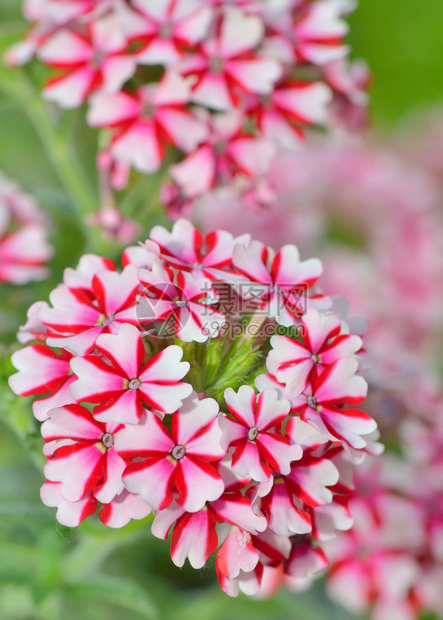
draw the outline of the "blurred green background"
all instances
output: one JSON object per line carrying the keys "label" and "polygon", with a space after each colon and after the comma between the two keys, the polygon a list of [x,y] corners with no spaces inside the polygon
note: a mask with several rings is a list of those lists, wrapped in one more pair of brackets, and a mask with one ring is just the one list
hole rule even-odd
{"label": "blurred green background", "polygon": [[[2,68],[0,72],[0,170],[20,183],[39,200],[52,219],[52,240],[56,248],[51,280],[19,288],[5,286],[1,289],[0,324],[1,346],[0,391],[0,620],[36,619],[139,619],[222,620],[230,618],[245,618],[283,620],[345,620],[351,617],[326,601],[321,581],[310,593],[296,595],[281,591],[272,601],[231,600],[217,589],[213,564],[201,571],[174,568],[168,556],[168,544],[152,539],[147,523],[137,523],[121,531],[107,530],[92,521],[72,531],[56,524],[53,510],[42,506],[38,490],[43,480],[38,454],[40,445],[30,414],[30,403],[25,399],[17,399],[8,390],[6,378],[12,369],[8,360],[16,328],[24,322],[26,309],[34,300],[47,298],[49,292],[60,280],[64,268],[75,263],[92,241],[85,238],[81,221],[76,218],[73,204],[83,191],[85,200],[94,200],[94,156],[96,135],[85,127],[82,112],[70,112],[51,122],[33,84],[42,77]],[[433,108],[443,101],[443,2],[439,0],[361,0],[359,8],[350,20],[353,56],[365,58],[373,70],[372,108],[375,130],[381,133],[405,123],[410,115]],[[0,51],[19,38],[27,27],[20,15],[19,0],[0,0]],[[148,180],[134,189],[132,209],[151,200]],[[92,242],[104,252],[115,254],[116,248],[99,240],[97,232]],[[85,177],[80,190],[74,182],[77,174]]]}

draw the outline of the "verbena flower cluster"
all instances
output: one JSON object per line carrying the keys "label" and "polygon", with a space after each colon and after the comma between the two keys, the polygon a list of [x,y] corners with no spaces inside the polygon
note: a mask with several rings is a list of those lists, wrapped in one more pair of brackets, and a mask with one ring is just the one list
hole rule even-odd
{"label": "verbena flower cluster", "polygon": [[48,224],[34,199],[23,191],[15,182],[8,179],[0,172],[0,283],[9,283],[19,285],[32,281],[44,279],[48,274],[47,263],[54,252],[48,242]]}
{"label": "verbena flower cluster", "polygon": [[43,396],[33,402],[34,415],[41,424],[46,462],[41,496],[44,503],[57,508],[57,520],[66,526],[76,526],[100,507],[99,519],[113,529],[153,513],[152,534],[165,540],[171,530],[171,558],[180,567],[187,557],[194,568],[202,568],[214,551],[219,584],[228,594],[265,592],[274,579],[284,580],[289,587],[297,587],[325,568],[327,560],[319,544],[353,525],[347,505],[354,463],[360,462],[366,453],[380,453],[375,420],[358,407],[366,397],[367,384],[358,371],[363,345],[360,336],[351,332],[347,319],[336,315],[332,301],[317,289],[322,266],[318,259],[301,260],[296,246],[286,244],[277,252],[246,235],[236,238],[222,229],[203,236],[189,221],[182,219],[170,231],[156,225],[145,243],[123,251],[121,271],[111,261],[94,255],[83,255],[77,268],[65,270],[64,282],[50,294],[50,304],[38,302],[29,309],[28,323],[20,331],[20,341],[29,345],[13,354],[12,360],[18,372],[9,379],[13,392],[25,396]]}
{"label": "verbena flower cluster", "polygon": [[343,40],[349,29],[343,18],[355,7],[350,0],[217,1],[195,0],[74,0],[25,0],[23,7],[24,15],[33,24],[25,40],[9,50],[5,59],[11,65],[24,64],[34,56],[54,71],[43,91],[44,98],[64,108],[75,108],[88,101],[87,119],[90,126],[105,129],[104,151],[99,159],[99,167],[108,171],[115,189],[126,187],[130,167],[148,175],[159,171],[168,149],[175,149],[175,164],[169,168],[170,181],[163,186],[162,198],[172,214],[186,210],[188,202],[211,188],[238,180],[240,191],[259,205],[270,201],[269,189],[261,180],[279,147],[293,149],[299,146],[307,127],[331,125],[338,119],[359,126],[363,122],[368,74],[362,63],[349,63],[346,59],[349,49]]}
{"label": "verbena flower cluster", "polygon": [[[228,227],[233,235],[248,231],[276,247],[292,238],[302,250],[317,248],[317,254],[323,261],[322,289],[328,294],[338,290],[349,300],[352,314],[364,311],[370,325],[365,335],[365,362],[359,369],[369,383],[369,396],[364,407],[377,421],[387,448],[384,455],[356,469],[354,488],[348,504],[355,526],[321,545],[331,565],[326,574],[326,588],[332,599],[354,614],[366,614],[373,620],[417,620],[431,614],[443,619],[441,588],[443,577],[443,487],[442,483],[443,411],[443,389],[441,377],[441,339],[437,336],[443,333],[443,287],[442,156],[443,118],[442,112],[388,142],[341,139],[335,142],[328,138],[307,144],[302,154],[285,154],[272,166],[270,177],[279,198],[275,207],[259,216],[242,211],[242,218],[236,217],[241,207],[233,196],[207,197],[199,216],[206,226]],[[272,593],[281,581],[270,581],[267,592]],[[322,182],[316,183],[320,169]],[[337,230],[341,236],[337,244]]]}

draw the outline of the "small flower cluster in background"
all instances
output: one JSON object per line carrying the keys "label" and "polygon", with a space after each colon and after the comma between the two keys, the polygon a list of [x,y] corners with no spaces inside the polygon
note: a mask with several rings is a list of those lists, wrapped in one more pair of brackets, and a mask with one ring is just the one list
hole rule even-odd
{"label": "small flower cluster in background", "polygon": [[327,590],[332,599],[354,613],[361,613],[371,610],[372,619],[397,618],[412,620],[423,617],[424,612],[435,614],[437,618],[442,618],[441,582],[443,575],[443,489],[441,477],[443,435],[442,428],[443,400],[427,406],[414,420],[410,411],[400,427],[399,453],[387,452],[385,456],[357,472],[355,495],[348,504],[355,521],[352,533],[339,533],[335,540],[328,541],[324,550],[331,564],[327,579]]}
{"label": "small flower cluster in background", "polygon": [[202,568],[213,552],[219,584],[228,595],[267,593],[281,581],[291,588],[300,588],[328,566],[321,545],[352,525],[348,504],[354,466],[370,454],[381,453],[376,422],[360,408],[368,388],[358,369],[364,351],[361,336],[334,302],[317,288],[323,265],[316,259],[301,260],[296,246],[286,244],[277,252],[246,235],[235,237],[221,229],[204,236],[187,220],[178,220],[170,232],[157,225],[146,242],[123,251],[121,271],[109,260],[85,254],[76,269],[65,269],[64,282],[50,294],[50,303],[38,302],[29,309],[28,320],[18,337],[25,346],[11,357],[18,372],[10,377],[12,391],[23,396],[41,396],[32,403],[45,443],[45,482],[40,493],[44,503],[57,508],[58,521],[74,527],[98,509],[102,523],[116,529],[152,513],[152,534],[164,540],[172,530],[171,559],[179,567],[188,559],[193,568]]}
{"label": "small flower cluster in background", "polygon": [[287,0],[272,2],[258,0],[225,2],[198,0],[95,0],[25,0],[23,14],[32,24],[26,38],[8,51],[6,61],[11,65],[25,64],[34,56],[53,71],[43,91],[44,98],[64,108],[75,108],[87,101],[89,126],[103,129],[103,150],[98,159],[99,172],[108,174],[110,184],[115,190],[127,186],[131,167],[144,174],[155,174],[162,166],[168,149],[174,151],[173,165],[169,165],[169,180],[162,186],[162,201],[171,216],[186,215],[192,201],[212,188],[233,184],[246,201],[262,207],[272,200],[272,191],[262,180],[278,149],[299,149],[307,128],[345,125],[360,129],[364,124],[367,101],[368,72],[364,63],[347,61],[349,47],[343,42],[349,28],[344,18],[355,6],[348,0]]}
{"label": "small flower cluster in background", "polygon": [[53,253],[52,247],[48,243],[48,225],[34,198],[24,193],[16,183],[8,179],[0,172],[0,283],[7,283],[19,285],[46,278],[49,272],[46,265],[51,258]]}

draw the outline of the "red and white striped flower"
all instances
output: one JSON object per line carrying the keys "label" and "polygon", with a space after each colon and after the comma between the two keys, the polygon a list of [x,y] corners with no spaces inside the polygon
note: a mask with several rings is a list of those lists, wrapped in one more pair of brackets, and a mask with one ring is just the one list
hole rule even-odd
{"label": "red and white striped flower", "polygon": [[138,53],[138,62],[149,65],[169,65],[177,61],[183,56],[184,50],[194,47],[206,36],[213,17],[213,10],[201,0],[161,0],[154,3],[149,0],[132,0],[132,5],[146,17],[146,22],[144,29],[143,39],[145,43],[142,51]]}
{"label": "red and white striped flower", "polygon": [[184,271],[179,271],[175,277],[170,268],[165,266],[160,259],[155,259],[151,271],[144,269],[140,269],[139,274],[140,281],[145,288],[141,301],[140,315],[143,321],[160,322],[159,335],[175,335],[184,342],[205,342],[208,338],[216,337],[221,326],[225,321],[225,317],[210,306],[218,302],[219,297],[212,287],[212,282],[206,278],[197,278]]}
{"label": "red and white striped flower", "polygon": [[64,24],[70,21],[78,18],[90,12],[94,7],[94,5],[109,4],[111,0],[25,0],[22,11],[28,20],[33,21],[39,20],[51,22],[58,25]]}
{"label": "red and white striped flower", "polygon": [[21,344],[27,344],[35,340],[41,342],[45,342],[47,337],[47,327],[40,321],[39,314],[41,308],[48,307],[47,302],[39,301],[31,305],[27,313],[27,323],[19,328],[17,338]]}
{"label": "red and white striped flower", "polygon": [[249,93],[266,95],[270,93],[281,72],[280,65],[272,59],[262,57],[254,53],[263,38],[264,32],[264,24],[258,16],[245,14],[240,8],[227,6],[224,10],[214,36],[202,41],[198,49],[198,53],[191,54],[180,62],[179,69],[184,75],[197,77],[193,88],[192,101],[208,108],[223,111],[237,107],[242,98]]}
{"label": "red and white striped flower", "polygon": [[21,285],[34,280],[41,280],[48,276],[48,270],[46,265],[53,253],[52,249],[46,242],[47,234],[44,228],[38,225],[29,225],[19,229],[2,235],[0,230],[0,283],[10,282],[11,284]]}
{"label": "red and white striped flower", "polygon": [[342,327],[338,318],[333,315],[325,315],[311,308],[302,318],[299,327],[302,336],[297,340],[283,336],[272,336],[271,341],[272,348],[267,359],[267,366],[270,373],[276,376],[277,380],[285,385],[289,394],[296,396],[304,390],[311,378],[315,378],[324,367],[343,357],[352,357],[362,346],[362,341],[359,336],[341,333]]}
{"label": "red and white striped flower", "polygon": [[39,313],[40,319],[48,328],[49,336],[47,340],[48,345],[67,349],[77,355],[83,355],[91,351],[98,336],[104,332],[116,333],[121,323],[130,323],[138,325],[139,321],[136,308],[140,283],[137,277],[137,268],[129,264],[121,273],[113,271],[100,271],[93,276],[91,294],[82,289],[70,288],[63,284],[50,293],[50,300],[53,307],[42,308]]}
{"label": "red and white striped flower", "polygon": [[40,496],[43,503],[49,507],[57,508],[56,517],[59,523],[68,527],[76,527],[85,519],[96,512],[98,501],[93,497],[91,490],[81,499],[75,502],[67,501],[61,494],[62,482],[54,482],[47,480],[42,486],[40,490]]}
{"label": "red and white striped flower", "polygon": [[[284,317],[289,327],[285,336],[273,336],[281,316],[273,311],[277,293],[285,296],[314,287],[322,266],[316,259],[300,263],[296,246],[285,246],[276,254],[247,235],[236,238],[222,230],[204,236],[187,220],[179,220],[170,232],[157,225],[144,245],[125,249],[122,258],[125,267],[120,273],[114,263],[99,256],[85,254],[76,269],[65,269],[64,283],[51,294],[52,307],[41,301],[30,309],[27,325],[20,332],[23,343],[37,341],[11,356],[18,371],[9,381],[17,394],[45,396],[34,402],[34,413],[43,425],[46,482],[41,489],[42,502],[57,509],[58,521],[73,528],[99,508],[99,519],[110,528],[119,528],[154,511],[153,535],[165,539],[171,531],[171,558],[178,567],[188,559],[193,568],[202,568],[215,551],[218,580],[224,591],[233,597],[240,591],[263,596],[283,582],[293,589],[323,568],[322,553],[315,548],[352,524],[347,501],[353,489],[351,468],[369,452],[378,452],[379,446],[369,446],[376,423],[356,407],[366,395],[366,381],[357,373],[358,363],[355,357],[363,342],[328,308],[328,316],[310,308],[298,326],[293,321],[303,315],[302,303],[286,305]],[[267,311],[263,318],[243,307],[237,294],[241,287],[260,289],[251,311]],[[234,299],[232,310],[225,310],[230,323],[219,310],[224,290]],[[262,374],[265,364],[273,374]],[[244,314],[250,319],[246,332]]]}
{"label": "red and white striped flower", "polygon": [[47,443],[45,453],[48,458],[44,471],[48,480],[61,483],[60,492],[64,499],[71,502],[80,501],[90,491],[99,502],[108,503],[124,490],[122,476],[127,464],[116,451],[114,445],[117,436],[124,429],[123,425],[98,423],[86,408],[74,404],[52,410],[50,416],[42,425],[42,435]]}
{"label": "red and white striped flower", "polygon": [[[46,481],[41,488],[40,495],[43,503],[47,506],[57,508],[56,516],[59,523],[68,527],[78,526],[87,517],[95,513],[99,503],[90,490],[82,499],[75,502],[67,501],[61,494],[62,483]],[[109,503],[102,503],[102,507],[98,515],[101,522],[105,525],[112,528],[120,528],[125,526],[133,519],[142,519],[150,514],[151,508],[143,501],[139,495],[130,494],[125,489]]]}
{"label": "red and white striped flower", "polygon": [[285,477],[277,474],[275,477],[271,476],[270,480],[262,483],[256,488],[253,503],[253,508],[258,509],[266,516],[269,528],[279,536],[291,536],[295,534],[306,534],[312,532],[311,519],[309,514],[304,508],[304,504],[293,492]]}
{"label": "red and white striped flower", "polygon": [[56,102],[63,108],[75,108],[82,104],[94,90],[100,89],[110,93],[115,92],[134,74],[136,67],[136,58],[126,51],[128,39],[123,30],[117,14],[113,13],[88,23],[88,28],[84,33],[68,28],[58,30],[43,43],[38,52],[39,59],[48,65],[61,71],[61,75],[50,79],[43,92],[45,99]]}
{"label": "red and white striped flower", "polygon": [[139,331],[134,325],[122,324],[117,334],[101,334],[96,340],[96,350],[104,356],[90,355],[83,357],[75,357],[71,363],[72,369],[78,378],[71,386],[71,392],[77,402],[100,403],[94,410],[94,417],[97,421],[130,424],[137,424],[144,411],[144,406],[169,414],[174,412],[182,405],[182,401],[191,394],[192,388],[190,384],[179,382],[189,370],[190,366],[188,362],[182,362],[183,351],[180,347],[172,345],[165,348],[145,363],[145,348]]}
{"label": "red and white striped flower", "polygon": [[179,219],[174,225],[171,232],[161,226],[156,226],[151,230],[150,239],[158,244],[163,260],[172,267],[189,272],[198,278],[203,276],[212,280],[221,281],[227,278],[234,269],[232,262],[232,255],[234,246],[239,243],[245,245],[249,244],[250,236],[246,234],[236,238],[225,231],[219,230],[205,236],[186,219]]}
{"label": "red and white striped flower", "polygon": [[105,525],[112,528],[120,528],[126,526],[132,519],[136,520],[143,519],[151,513],[151,507],[146,504],[142,499],[140,495],[133,494],[124,489],[120,494],[115,496],[113,500],[109,503],[102,503],[102,508],[98,515],[101,522]]}
{"label": "red and white striped flower", "polygon": [[202,568],[209,557],[218,546],[220,538],[216,528],[218,524],[229,524],[234,525],[254,535],[268,527],[264,516],[258,516],[251,510],[251,501],[239,491],[248,481],[233,477],[230,468],[230,459],[219,462],[217,469],[223,479],[225,486],[224,492],[218,499],[206,503],[202,510],[195,512],[187,512],[175,501],[166,508],[157,513],[152,528],[152,533],[156,536],[165,540],[173,526],[173,531],[171,542],[171,558],[176,565],[182,567],[187,556],[193,568]]}
{"label": "red and white striped flower", "polygon": [[250,113],[256,116],[259,129],[265,137],[284,148],[298,148],[304,136],[304,128],[308,126],[325,124],[328,116],[327,106],[331,99],[331,91],[326,85],[320,82],[301,82],[289,81],[276,85],[272,93],[266,97],[257,100],[256,104],[252,106]]}
{"label": "red and white striped flower", "polygon": [[363,402],[367,394],[367,384],[364,378],[356,374],[358,367],[358,361],[352,358],[341,358],[326,366],[298,398],[298,405],[296,409],[302,419],[310,424],[322,434],[333,442],[344,441],[354,448],[361,449],[367,445],[364,436],[373,432],[376,428],[376,423],[367,413],[354,406]]}
{"label": "red and white striped flower", "polygon": [[289,589],[300,590],[305,590],[310,584],[315,576],[325,571],[328,565],[328,561],[324,552],[321,547],[314,547],[309,539],[303,539],[294,541],[289,558],[285,566],[285,583]]}
{"label": "red and white striped flower", "polygon": [[252,241],[247,248],[238,244],[234,249],[233,256],[233,262],[236,268],[252,282],[253,286],[246,284],[242,287],[241,293],[243,297],[249,297],[256,302],[257,308],[269,317],[274,317],[280,325],[291,326],[305,311],[307,293],[314,285],[322,272],[322,263],[316,259],[309,259],[305,261],[300,261],[298,249],[293,245],[286,245],[277,253],[260,242]]}
{"label": "red and white striped flower", "polygon": [[225,592],[231,596],[237,596],[239,589],[246,594],[253,595],[258,593],[260,586],[263,569],[262,565],[259,561],[260,557],[258,552],[253,545],[251,534],[247,531],[233,525],[225,541],[218,551],[216,557],[216,571],[220,586]]}
{"label": "red and white striped flower", "polygon": [[343,43],[343,39],[348,32],[349,26],[343,19],[343,15],[352,10],[352,3],[347,0],[317,0],[319,1],[304,4],[298,21],[294,24],[292,33],[294,49],[298,60],[305,63],[307,62],[321,66],[342,58],[347,55],[349,48]]}
{"label": "red and white striped flower", "polygon": [[46,420],[51,409],[76,402],[70,392],[70,386],[75,379],[70,368],[70,361],[73,356],[69,352],[61,350],[59,354],[50,347],[43,344],[29,346],[14,353],[11,357],[12,364],[20,371],[9,378],[9,384],[14,393],[24,396],[38,396],[49,394],[46,398],[35,400],[33,404],[33,411],[36,418],[41,421]]}
{"label": "red and white striped flower", "polygon": [[172,415],[170,432],[154,413],[147,410],[140,420],[139,425],[128,427],[118,436],[116,446],[119,453],[127,460],[138,460],[126,469],[123,480],[126,488],[131,492],[141,494],[142,498],[155,510],[165,509],[174,500],[188,512],[196,512],[202,509],[206,502],[218,499],[226,488],[220,475],[211,463],[219,460],[226,454],[220,444],[221,430],[218,421],[219,407],[215,400],[206,398],[200,401],[193,395],[185,401],[180,410]]}
{"label": "red and white striped flower", "polygon": [[237,393],[231,388],[226,389],[224,394],[227,406],[233,418],[222,418],[221,422],[224,433],[223,439],[227,447],[233,447],[232,462],[232,468],[239,476],[248,477],[258,482],[268,480],[274,470],[283,474],[288,474],[291,468],[290,463],[302,457],[302,451],[299,445],[291,444],[290,439],[281,433],[281,425],[288,415],[290,408],[289,402],[285,400],[280,400],[277,391],[270,389],[263,390],[258,397],[251,386],[241,386]]}
{"label": "red and white striped flower", "polygon": [[44,279],[48,274],[47,264],[54,251],[47,241],[48,234],[46,221],[37,204],[32,197],[24,193],[16,183],[8,179],[0,171],[0,283],[9,283],[17,285],[21,285],[31,281]]}
{"label": "red and white striped flower", "polygon": [[79,289],[93,296],[94,292],[93,281],[95,276],[101,271],[105,271],[116,272],[116,267],[114,262],[103,257],[92,254],[85,254],[80,259],[76,269],[68,268],[64,269],[63,282],[70,289]]}
{"label": "red and white striped flower", "polygon": [[248,178],[262,175],[266,173],[275,154],[275,144],[264,138],[245,133],[243,129],[244,115],[236,109],[230,112],[210,115],[200,114],[207,122],[209,129],[209,134],[207,140],[183,160],[170,168],[171,177],[177,184],[184,196],[188,198],[195,198],[214,187],[228,183],[238,176],[244,176]]}
{"label": "red and white striped flower", "polygon": [[296,417],[292,417],[287,424],[287,436],[295,443],[299,444],[303,449],[303,456],[291,467],[291,471],[285,479],[294,494],[302,500],[306,506],[316,507],[331,503],[333,499],[331,488],[340,480],[338,470],[324,449],[327,440],[306,423]]}
{"label": "red and white striped flower", "polygon": [[205,138],[207,133],[205,125],[190,111],[185,108],[190,98],[189,82],[174,72],[168,71],[159,83],[142,86],[134,93],[123,91],[116,93],[98,93],[92,98],[88,118],[89,124],[95,127],[111,127],[113,131],[110,152],[115,160],[131,164],[135,169],[148,174],[157,172],[164,158],[167,145],[172,145],[185,152],[193,151]]}
{"label": "red and white striped flower", "polygon": [[[15,44],[8,49],[5,56],[7,66],[19,66],[27,63],[31,60],[42,45],[46,42],[47,38],[62,28],[78,20],[82,20],[92,9],[94,5],[94,0],[25,0],[22,9],[22,13],[28,21],[32,22],[33,26],[29,29],[24,40]],[[102,5],[110,0],[101,0]]]}

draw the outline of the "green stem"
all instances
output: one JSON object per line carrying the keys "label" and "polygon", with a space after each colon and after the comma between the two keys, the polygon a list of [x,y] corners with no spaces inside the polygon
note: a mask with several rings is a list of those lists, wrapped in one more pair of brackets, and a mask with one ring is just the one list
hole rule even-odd
{"label": "green stem", "polygon": [[87,179],[75,155],[64,137],[60,133],[56,123],[47,106],[31,82],[23,72],[16,70],[15,79],[7,84],[0,83],[0,88],[7,95],[12,95],[16,100],[33,125],[47,153],[53,167],[72,199],[74,207],[81,216],[88,216],[96,211],[98,200]]}
{"label": "green stem", "polygon": [[240,341],[241,342],[248,341],[252,339],[256,339],[261,340],[257,337],[259,336],[260,329],[268,319],[265,313],[257,311],[257,312],[253,314]]}
{"label": "green stem", "polygon": [[[62,128],[46,103],[41,99],[41,95],[23,70],[16,69],[12,77],[12,70],[0,71],[0,91],[15,100],[31,122],[47,154],[48,158],[70,199],[74,212],[80,220],[85,221],[88,217],[97,212],[100,205],[98,195],[92,188],[70,142],[64,133]],[[112,243],[104,239],[101,230],[87,225],[82,228],[87,242],[85,251],[107,254],[112,250]]]}
{"label": "green stem", "polygon": [[26,113],[33,124],[45,148],[52,165],[71,197],[75,208],[83,218],[94,213],[98,206],[98,200],[88,183],[84,173],[70,147],[58,133],[53,121],[50,117],[44,104],[39,101],[33,101],[26,109]]}

